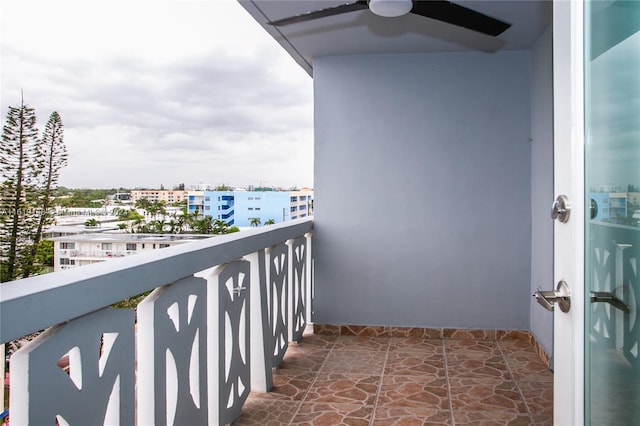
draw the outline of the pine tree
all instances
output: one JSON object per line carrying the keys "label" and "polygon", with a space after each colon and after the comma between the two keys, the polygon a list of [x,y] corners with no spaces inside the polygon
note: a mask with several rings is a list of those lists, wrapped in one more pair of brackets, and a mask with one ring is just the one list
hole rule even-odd
{"label": "pine tree", "polygon": [[38,162],[42,170],[42,182],[38,184],[39,212],[38,226],[32,239],[31,256],[22,272],[22,278],[27,277],[36,271],[35,262],[38,246],[42,240],[42,236],[45,226],[52,224],[54,219],[52,209],[52,193],[58,181],[60,170],[67,165],[67,150],[64,141],[64,134],[63,125],[59,114],[55,111],[51,114],[47,123],[38,147]]}
{"label": "pine tree", "polygon": [[38,224],[38,194],[37,187],[42,171],[42,165],[39,153],[39,142],[35,110],[24,103],[23,98],[19,107],[9,107],[2,135],[2,145],[0,149],[0,178],[1,182],[0,207],[0,282],[10,281],[21,276],[24,270],[29,268],[32,239]]}

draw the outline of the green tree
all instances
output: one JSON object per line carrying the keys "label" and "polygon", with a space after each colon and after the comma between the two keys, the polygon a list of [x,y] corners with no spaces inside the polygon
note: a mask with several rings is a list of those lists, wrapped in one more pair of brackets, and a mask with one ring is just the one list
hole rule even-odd
{"label": "green tree", "polygon": [[213,232],[213,220],[212,216],[205,216],[201,219],[197,220],[193,222],[191,226],[195,233],[200,234],[209,234]]}
{"label": "green tree", "polygon": [[21,99],[20,107],[9,107],[2,135],[2,145],[0,149],[0,179],[2,183],[0,201],[0,260],[2,264],[0,282],[10,281],[20,277],[33,261],[31,249],[32,238],[38,226],[39,218],[35,208],[38,203],[38,193],[37,188],[42,169],[39,154],[39,142],[35,111]]}
{"label": "green tree", "polygon": [[[44,172],[42,187],[39,188],[39,209],[40,209],[38,225],[32,240],[31,255],[35,259],[39,243],[40,243],[45,226],[55,223],[52,208],[53,193],[54,188],[58,181],[60,170],[67,165],[67,150],[64,141],[64,136],[63,125],[60,116],[57,112],[53,112],[50,117],[45,127],[44,133],[39,145],[39,156]],[[33,272],[30,267],[25,267],[22,274],[23,278],[28,276]]]}
{"label": "green tree", "polygon": [[135,203],[135,207],[138,208],[142,209],[146,211],[151,205],[151,201],[145,198],[140,198],[142,199],[138,199]]}
{"label": "green tree", "polygon": [[101,226],[100,222],[96,219],[95,218],[91,218],[84,222],[84,226],[89,227],[97,227]]}
{"label": "green tree", "polygon": [[228,230],[229,227],[226,221],[220,219],[216,219],[213,223],[213,233],[216,234],[226,234]]}
{"label": "green tree", "polygon": [[257,227],[261,224],[261,220],[258,218],[250,218],[250,225],[253,227]]}
{"label": "green tree", "polygon": [[36,257],[38,264],[53,267],[54,265],[54,245],[53,241],[49,240],[41,240],[37,245]]}
{"label": "green tree", "polygon": [[272,225],[276,223],[274,219],[267,219],[269,220],[265,221],[264,225],[266,226],[268,225]]}

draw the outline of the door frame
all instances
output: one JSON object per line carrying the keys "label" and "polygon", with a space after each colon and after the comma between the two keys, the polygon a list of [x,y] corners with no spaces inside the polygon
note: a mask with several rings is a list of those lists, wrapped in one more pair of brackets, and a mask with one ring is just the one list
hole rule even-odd
{"label": "door frame", "polygon": [[584,338],[585,280],[584,267],[585,200],[584,167],[584,13],[583,0],[571,1],[555,0],[553,6],[553,64],[554,146],[554,197],[563,194],[568,196],[571,206],[570,220],[566,223],[554,222],[554,284],[563,279],[569,284],[571,296],[571,309],[567,314],[555,309],[554,316],[554,425],[575,425],[584,424],[584,369],[585,361]]}

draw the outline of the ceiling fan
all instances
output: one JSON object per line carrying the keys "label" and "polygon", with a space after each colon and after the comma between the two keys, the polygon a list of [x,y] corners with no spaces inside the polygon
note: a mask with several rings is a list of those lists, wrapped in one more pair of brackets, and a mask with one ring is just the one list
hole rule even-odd
{"label": "ceiling fan", "polygon": [[283,26],[336,15],[366,9],[379,16],[388,17],[396,17],[411,13],[441,21],[492,36],[498,36],[512,25],[507,23],[448,1],[440,0],[358,0],[353,2],[309,12],[269,22],[267,23],[274,26]]}

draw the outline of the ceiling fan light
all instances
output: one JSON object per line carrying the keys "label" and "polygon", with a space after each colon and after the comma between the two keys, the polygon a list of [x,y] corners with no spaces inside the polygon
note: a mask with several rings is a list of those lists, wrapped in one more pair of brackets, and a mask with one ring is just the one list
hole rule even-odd
{"label": "ceiling fan light", "polygon": [[369,9],[375,14],[379,16],[386,17],[396,17],[404,15],[410,12],[413,6],[412,0],[369,0]]}

